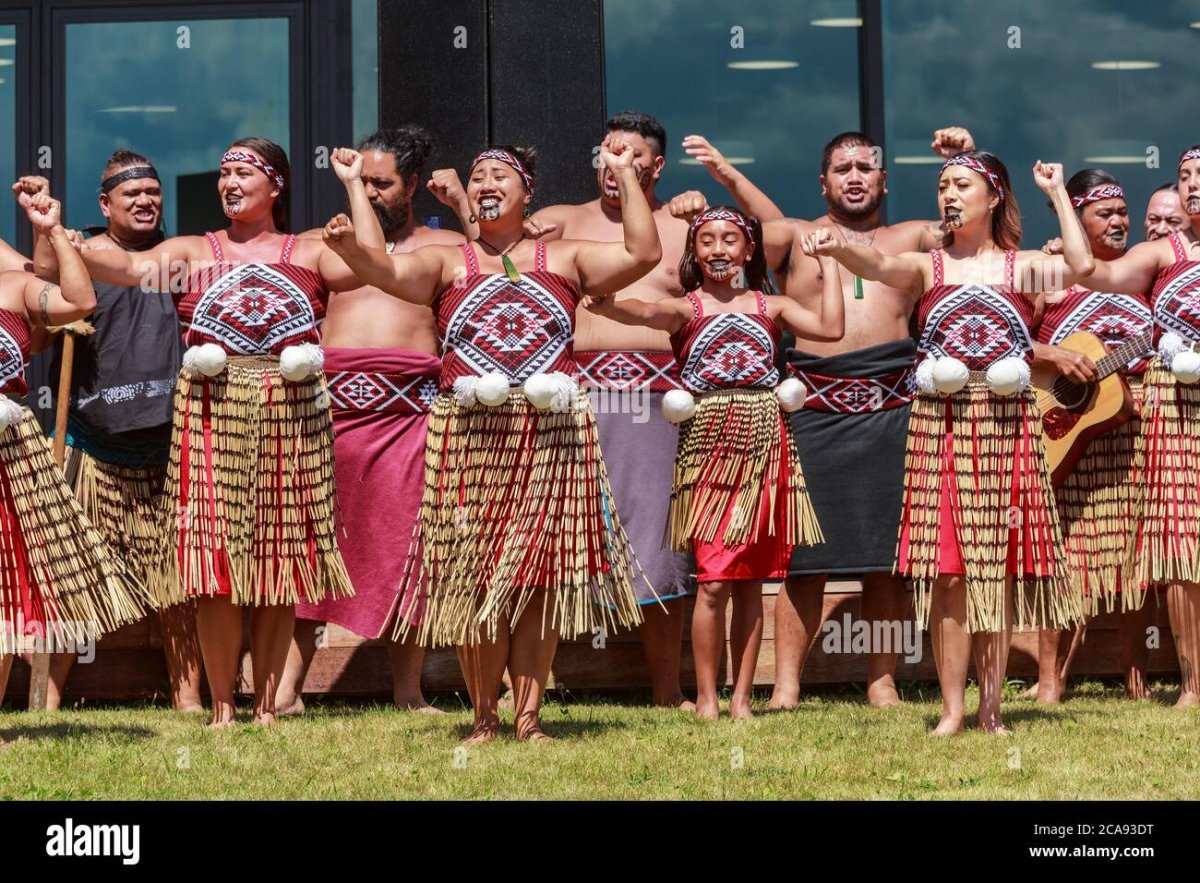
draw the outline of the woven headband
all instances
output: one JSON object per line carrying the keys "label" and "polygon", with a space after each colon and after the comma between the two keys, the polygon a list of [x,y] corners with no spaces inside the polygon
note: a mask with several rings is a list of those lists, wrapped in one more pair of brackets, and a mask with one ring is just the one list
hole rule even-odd
{"label": "woven headband", "polygon": [[1124,198],[1125,194],[1120,186],[1116,184],[1107,184],[1093,188],[1082,194],[1072,198],[1072,204],[1076,209],[1081,208],[1091,203],[1111,198]]}
{"label": "woven headband", "polygon": [[756,243],[751,229],[745,218],[726,209],[709,209],[696,216],[691,226],[692,233],[696,232],[703,224],[713,221],[727,221],[735,224],[744,234],[749,245]]}
{"label": "woven headband", "polygon": [[251,165],[263,172],[266,176],[276,187],[283,189],[286,185],[283,175],[270,165],[255,155],[244,151],[230,150],[223,155],[221,162],[243,162]]}
{"label": "woven headband", "polygon": [[517,157],[508,151],[492,148],[483,151],[473,160],[470,167],[472,171],[482,160],[491,159],[500,161],[508,165],[520,174],[529,195],[533,196],[533,177]]}
{"label": "woven headband", "polygon": [[951,166],[963,166],[985,177],[1002,201],[1005,196],[1004,189],[997,174],[974,157],[961,153],[945,161],[940,171],[944,171]]}
{"label": "woven headband", "polygon": [[1200,148],[1193,148],[1185,152],[1181,158],[1179,163],[1179,167],[1182,168],[1183,164],[1193,159],[1200,159]]}
{"label": "woven headband", "polygon": [[135,166],[114,174],[102,180],[100,184],[99,193],[107,193],[120,184],[130,180],[146,178],[160,180],[156,169],[151,166]]}

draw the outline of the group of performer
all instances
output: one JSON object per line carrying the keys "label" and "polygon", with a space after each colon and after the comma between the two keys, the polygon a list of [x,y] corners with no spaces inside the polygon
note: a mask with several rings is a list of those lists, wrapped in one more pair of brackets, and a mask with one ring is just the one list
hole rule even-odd
{"label": "group of performer", "polygon": [[[302,690],[323,622],[387,641],[397,706],[432,712],[420,688],[424,648],[455,645],[476,716],[470,741],[494,739],[506,682],[518,739],[542,740],[539,711],[559,639],[639,627],[655,703],[715,719],[731,600],[732,717],[748,717],[763,625],[763,580],[784,579],[776,606],[774,710],[796,707],[804,662],[822,623],[824,582],[830,573],[863,574],[862,618],[904,621],[911,582],[917,622],[930,632],[945,707],[935,734],[961,731],[971,654],[980,683],[979,726],[1003,734],[1000,701],[1012,629],[1041,629],[1037,699],[1057,702],[1089,615],[1118,610],[1129,697],[1145,697],[1147,602],[1165,587],[1183,681],[1178,706],[1200,705],[1200,530],[1193,526],[1200,507],[1200,310],[1200,148],[1182,153],[1175,185],[1155,191],[1146,212],[1146,243],[1128,249],[1129,211],[1119,183],[1105,172],[1038,163],[1033,176],[1059,219],[1061,241],[1021,251],[1021,216],[1006,167],[960,127],[936,131],[938,219],[880,224],[887,176],[867,135],[843,132],[825,147],[819,180],[829,211],[815,222],[791,219],[701,136],[683,141],[735,203],[713,206],[698,192],[658,199],[668,136],[653,116],[624,112],[608,120],[592,202],[533,210],[537,156],[528,147],[489,146],[465,172],[424,170],[434,145],[421,128],[386,129],[330,157],[350,207],[316,231],[287,233],[288,156],[261,137],[236,140],[221,157],[218,193],[229,227],[199,236],[163,237],[159,176],[149,158],[122,149],[103,166],[98,203],[108,225],[87,239],[67,229],[45,179],[26,176],[13,187],[35,230],[33,259],[0,251],[0,693],[24,634],[102,634],[158,611],[175,708],[201,710],[200,675],[207,677],[214,727],[233,724],[244,611],[249,607],[255,722],[303,711]],[[1135,388],[1140,415],[1094,440],[1067,481],[1052,485],[1030,366],[1094,383],[1104,367],[1060,344],[1075,331],[1092,331],[1112,347],[1154,331],[1123,371]],[[65,475],[22,398],[29,354],[76,334]],[[896,705],[895,652],[873,652],[868,659],[868,701]],[[456,213],[464,235],[417,224],[411,205],[422,185]],[[684,699],[680,677],[684,598],[691,594],[697,702]],[[589,404],[596,393],[649,397],[649,420]],[[51,668],[51,703],[59,702],[71,657],[60,653]]]}

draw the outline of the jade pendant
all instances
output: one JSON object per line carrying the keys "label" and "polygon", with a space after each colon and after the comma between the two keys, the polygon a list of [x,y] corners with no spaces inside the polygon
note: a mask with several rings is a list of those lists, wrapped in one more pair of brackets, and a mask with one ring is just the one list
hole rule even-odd
{"label": "jade pendant", "polygon": [[510,281],[515,283],[520,281],[521,277],[515,266],[508,256],[507,254],[501,256],[503,265],[508,278]]}
{"label": "jade pendant", "polygon": [[854,275],[854,299],[864,299],[863,285],[861,277]]}

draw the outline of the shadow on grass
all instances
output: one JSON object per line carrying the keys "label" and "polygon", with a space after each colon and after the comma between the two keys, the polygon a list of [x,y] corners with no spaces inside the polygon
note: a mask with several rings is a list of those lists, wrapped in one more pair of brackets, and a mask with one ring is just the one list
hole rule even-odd
{"label": "shadow on grass", "polygon": [[156,738],[158,734],[147,727],[115,725],[109,726],[63,722],[52,724],[35,724],[11,727],[0,727],[0,745],[22,739],[38,740],[47,739],[61,739],[72,737],[110,736],[114,735],[130,739],[145,739]]}

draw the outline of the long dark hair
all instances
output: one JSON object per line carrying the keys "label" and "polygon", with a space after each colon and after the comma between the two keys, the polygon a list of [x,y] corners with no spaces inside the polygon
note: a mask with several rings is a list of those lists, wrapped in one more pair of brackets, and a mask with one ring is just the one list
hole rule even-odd
{"label": "long dark hair", "polygon": [[[1019,206],[1012,187],[1008,171],[1002,161],[993,153],[983,150],[962,151],[958,156],[968,156],[978,161],[997,177],[1004,191],[998,207],[993,212],[991,222],[991,234],[994,242],[1004,250],[1019,249],[1022,235],[1021,216]],[[945,236],[945,245],[953,243],[953,232],[948,232]],[[997,192],[985,175],[984,182],[990,192]]]}
{"label": "long dark hair", "polygon": [[[761,291],[765,294],[776,294],[776,289],[768,273],[761,222],[754,216],[747,214],[734,207],[723,205],[708,209],[727,211],[741,218],[750,229],[755,247],[751,256],[743,268],[747,284],[750,290]],[[692,226],[688,230],[684,252],[678,266],[678,275],[684,291],[693,291],[698,289],[702,283],[703,276],[695,255],[695,238],[699,228]]]}
{"label": "long dark hair", "polygon": [[273,167],[283,178],[284,182],[281,191],[272,208],[272,216],[276,229],[280,232],[289,232],[289,211],[290,165],[286,153],[281,146],[268,139],[257,137],[248,137],[233,142],[230,147],[244,147],[254,151],[269,165]]}

